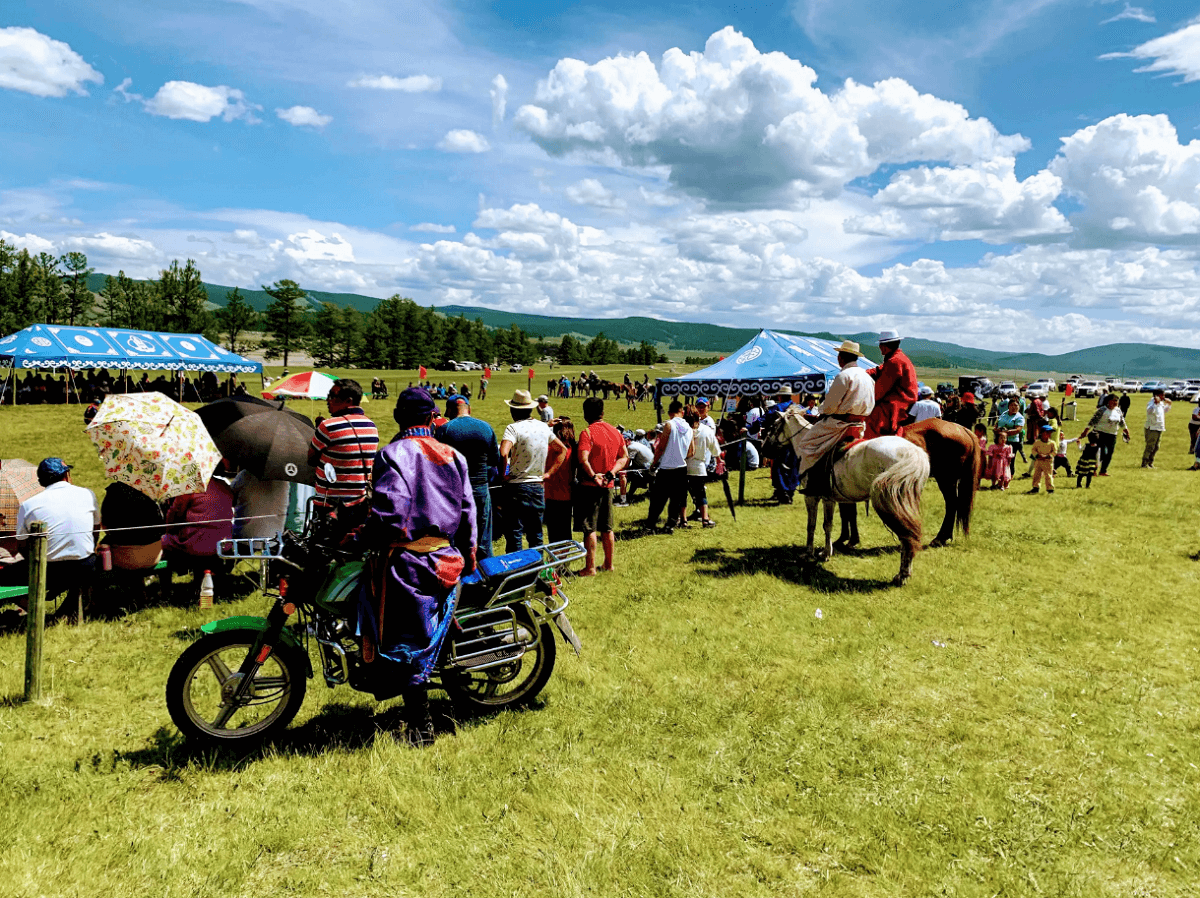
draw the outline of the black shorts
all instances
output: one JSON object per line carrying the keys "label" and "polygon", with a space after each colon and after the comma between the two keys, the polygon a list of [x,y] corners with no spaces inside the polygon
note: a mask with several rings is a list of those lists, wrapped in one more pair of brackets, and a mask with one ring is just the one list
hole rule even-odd
{"label": "black shorts", "polygon": [[707,481],[707,476],[700,476],[688,475],[688,490],[695,506],[700,507],[707,505],[706,485]]}
{"label": "black shorts", "polygon": [[613,530],[613,510],[612,493],[611,489],[576,484],[574,499],[574,529],[586,534],[596,532],[608,532]]}

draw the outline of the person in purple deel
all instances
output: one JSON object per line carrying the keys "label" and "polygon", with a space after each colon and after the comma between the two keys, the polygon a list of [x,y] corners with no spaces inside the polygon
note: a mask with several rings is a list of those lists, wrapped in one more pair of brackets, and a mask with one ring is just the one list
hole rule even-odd
{"label": "person in purple deel", "polygon": [[401,695],[405,706],[405,738],[417,748],[432,744],[434,735],[426,685],[453,617],[458,580],[475,569],[476,516],[467,462],[457,450],[434,439],[431,424],[438,408],[425,390],[411,387],[400,394],[393,415],[401,430],[397,438],[377,453],[373,471],[374,494],[361,538],[374,551],[368,562],[358,597],[358,633],[363,639],[363,659],[372,670],[377,699]]}

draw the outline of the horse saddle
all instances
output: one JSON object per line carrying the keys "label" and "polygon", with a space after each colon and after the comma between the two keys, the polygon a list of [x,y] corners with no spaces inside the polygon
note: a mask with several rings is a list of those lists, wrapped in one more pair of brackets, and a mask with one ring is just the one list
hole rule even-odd
{"label": "horse saddle", "polygon": [[833,467],[849,450],[852,446],[863,440],[856,438],[840,442],[820,457],[807,471],[800,488],[804,495],[819,498],[832,498],[834,494],[833,485]]}

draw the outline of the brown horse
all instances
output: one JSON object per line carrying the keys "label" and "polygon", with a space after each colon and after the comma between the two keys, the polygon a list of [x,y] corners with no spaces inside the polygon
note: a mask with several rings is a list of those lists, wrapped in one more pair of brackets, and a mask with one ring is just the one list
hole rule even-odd
{"label": "brown horse", "polygon": [[964,535],[968,535],[975,496],[983,469],[983,453],[976,436],[970,430],[960,425],[937,417],[904,427],[903,437],[925,450],[930,458],[931,475],[937,482],[945,503],[945,516],[938,534],[930,543],[931,547],[943,546],[952,540],[957,522]]}
{"label": "brown horse", "polygon": [[[930,474],[937,482],[945,503],[945,516],[939,531],[929,547],[943,547],[953,539],[956,524],[968,535],[975,496],[983,469],[983,452],[974,433],[962,426],[937,417],[904,427],[903,437],[925,451],[930,458]],[[840,534],[835,546],[843,548],[859,544],[856,505],[839,505],[841,521]]]}

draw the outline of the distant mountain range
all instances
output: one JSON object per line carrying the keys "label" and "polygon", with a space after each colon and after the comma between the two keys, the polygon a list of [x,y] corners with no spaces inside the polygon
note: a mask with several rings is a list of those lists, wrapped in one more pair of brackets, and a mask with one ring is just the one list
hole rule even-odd
{"label": "distant mountain range", "polygon": [[[1058,355],[994,351],[911,337],[903,342],[904,350],[919,368],[961,369],[983,372],[1018,371],[1051,374],[1089,373],[1107,376],[1179,378],[1200,377],[1200,350],[1138,343],[1110,344]],[[438,312],[449,317],[477,318],[490,327],[508,327],[515,324],[529,335],[553,339],[568,334],[589,339],[601,333],[621,343],[635,345],[644,339],[664,350],[692,351],[705,355],[727,355],[757,335],[758,328],[733,328],[694,322],[677,322],[641,317],[614,319],[592,319],[557,317],[451,305],[436,308]],[[358,294],[308,290],[308,296],[314,307],[326,302],[370,312],[380,299]],[[773,328],[782,332],[840,340],[848,338],[873,348],[877,335],[870,332],[854,334],[808,333],[786,328]],[[240,289],[245,301],[260,311],[272,301],[264,290]],[[204,283],[212,306],[223,306],[230,287]],[[103,287],[105,274],[91,274],[88,286],[97,293]]]}

